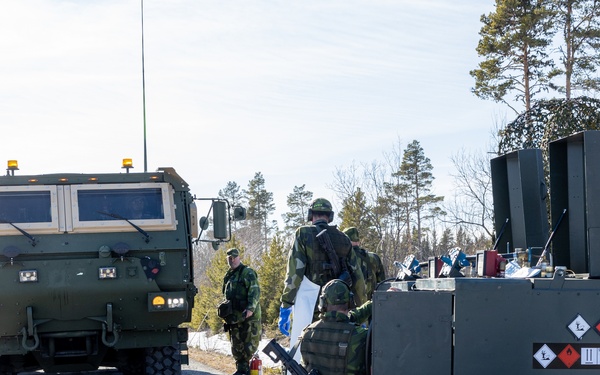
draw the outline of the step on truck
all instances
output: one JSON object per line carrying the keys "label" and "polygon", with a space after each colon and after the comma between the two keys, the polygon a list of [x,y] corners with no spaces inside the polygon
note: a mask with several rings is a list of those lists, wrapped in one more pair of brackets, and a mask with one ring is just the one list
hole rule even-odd
{"label": "step on truck", "polygon": [[68,372],[94,371],[100,367],[115,367],[124,374],[181,374],[181,364],[187,364],[187,330],[180,325],[190,321],[196,288],[193,282],[192,247],[209,224],[213,224],[211,241],[215,247],[231,238],[230,221],[246,217],[243,208],[230,206],[226,200],[207,198],[210,217],[198,218],[195,201],[186,182],[171,168],[160,168],[156,172],[128,173],[15,175],[16,165],[14,160],[0,180],[0,342],[0,374],[16,374],[23,371]]}

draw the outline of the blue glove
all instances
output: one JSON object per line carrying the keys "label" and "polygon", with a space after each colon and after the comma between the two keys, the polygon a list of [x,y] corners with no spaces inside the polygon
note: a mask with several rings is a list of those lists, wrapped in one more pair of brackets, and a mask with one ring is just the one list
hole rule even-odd
{"label": "blue glove", "polygon": [[286,336],[290,336],[290,325],[291,327],[290,316],[292,311],[292,307],[291,306],[287,308],[281,307],[280,306],[280,310],[278,324],[280,331]]}

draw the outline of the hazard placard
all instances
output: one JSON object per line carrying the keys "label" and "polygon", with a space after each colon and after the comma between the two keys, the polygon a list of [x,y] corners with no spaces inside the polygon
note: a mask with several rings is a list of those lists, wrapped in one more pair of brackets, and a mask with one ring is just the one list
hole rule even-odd
{"label": "hazard placard", "polygon": [[600,344],[561,343],[534,343],[532,350],[532,367],[535,369],[577,369],[600,370]]}
{"label": "hazard placard", "polygon": [[579,314],[578,314],[576,318],[568,325],[568,328],[579,341],[591,327],[583,317]]}

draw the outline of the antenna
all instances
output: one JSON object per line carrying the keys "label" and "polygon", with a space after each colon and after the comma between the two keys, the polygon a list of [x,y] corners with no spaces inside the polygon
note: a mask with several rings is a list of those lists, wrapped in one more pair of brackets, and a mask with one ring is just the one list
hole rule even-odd
{"label": "antenna", "polygon": [[147,157],[146,134],[146,107],[145,84],[145,75],[144,52],[144,26],[143,15],[144,13],[143,0],[141,0],[141,25],[142,31],[141,35],[142,35],[141,39],[142,53],[142,77],[143,99],[143,134],[144,156],[144,172],[147,172]]}

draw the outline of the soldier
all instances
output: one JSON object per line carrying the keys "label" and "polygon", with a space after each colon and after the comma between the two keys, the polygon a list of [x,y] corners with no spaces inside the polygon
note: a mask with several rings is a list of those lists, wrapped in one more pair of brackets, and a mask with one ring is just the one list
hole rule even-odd
{"label": "soldier", "polygon": [[353,375],[366,374],[366,351],[367,329],[350,322],[348,315],[352,294],[345,282],[335,279],[325,285],[319,298],[320,320],[311,324],[304,329],[300,338],[302,361],[308,372],[316,368],[321,375]]}
{"label": "soldier", "polygon": [[350,238],[353,248],[359,259],[361,268],[365,279],[367,298],[371,300],[377,284],[385,280],[385,271],[381,259],[376,253],[368,251],[365,249],[360,247],[360,239],[358,230],[354,227],[351,227],[344,230],[344,233]]}
{"label": "soldier", "polygon": [[[335,274],[332,264],[337,260],[331,258],[317,237],[324,230],[329,238],[334,251],[339,261],[340,266],[345,269],[350,276],[348,282],[352,284],[351,288],[358,304],[366,303],[366,295],[364,278],[355,253],[348,237],[337,229],[336,225],[328,225],[333,219],[334,213],[330,202],[323,198],[317,198],[312,202],[308,212],[307,220],[312,222],[312,225],[301,226],[296,230],[294,245],[290,252],[284,290],[281,299],[279,327],[283,335],[290,336],[291,316],[292,306],[297,302],[297,295],[301,285],[310,284],[309,288],[315,291],[312,305],[307,308],[311,311],[299,311],[298,306],[294,313],[294,330],[292,340],[296,337],[294,332],[300,333],[303,328],[311,322],[318,319],[318,311],[316,303],[320,288],[332,279],[341,278],[340,274]],[[300,313],[307,314],[312,314],[312,318],[299,320]],[[302,300],[306,300],[303,295]]]}
{"label": "soldier", "polygon": [[229,331],[232,354],[236,362],[236,371],[233,375],[249,375],[249,361],[257,350],[262,331],[261,324],[261,310],[259,302],[260,292],[257,273],[249,267],[241,263],[239,249],[233,248],[227,251],[227,260],[230,268],[225,275],[222,290],[225,300],[219,307],[219,316],[225,320],[225,332]]}

